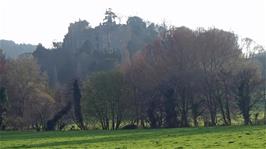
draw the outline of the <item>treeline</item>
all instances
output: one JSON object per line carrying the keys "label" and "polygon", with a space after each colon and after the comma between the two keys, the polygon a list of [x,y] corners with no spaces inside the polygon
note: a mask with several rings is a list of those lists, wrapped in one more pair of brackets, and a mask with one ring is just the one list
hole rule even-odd
{"label": "treeline", "polygon": [[[169,128],[182,127],[199,126],[199,122],[203,122],[203,126],[230,125],[241,114],[244,125],[254,124],[258,123],[258,116],[264,112],[261,105],[259,110],[254,109],[259,104],[265,104],[264,96],[265,86],[265,68],[266,54],[261,46],[256,46],[253,50],[261,51],[261,53],[253,54],[246,54],[242,53],[243,48],[250,49],[252,40],[246,39],[240,46],[236,34],[216,29],[212,29],[206,30],[202,29],[194,31],[184,27],[172,28],[138,54],[136,54],[130,63],[122,64],[119,71],[109,72],[100,72],[93,75],[84,83],[84,99],[83,110],[90,118],[94,117],[100,122],[103,129],[117,129],[123,122],[128,123],[132,126],[158,128],[165,127]],[[251,122],[251,112],[253,109],[255,120]]]}
{"label": "treeline", "polygon": [[[263,97],[263,86],[265,90],[265,75],[262,79],[261,69],[256,65],[255,56],[250,55],[248,56],[242,53],[235,34],[216,29],[202,30],[193,31],[184,27],[171,29],[162,37],[149,46],[140,54],[136,56],[132,63],[125,68],[126,72],[126,77],[134,88],[138,97],[145,105],[142,110],[146,111],[150,126],[154,128],[161,127],[190,127],[193,120],[193,125],[197,127],[199,118],[203,121],[205,126],[214,126],[218,124],[231,125],[233,118],[240,113],[244,120],[245,125],[251,124],[250,114],[251,110],[258,100],[262,101]],[[262,47],[255,47],[258,49],[263,50]],[[265,60],[263,66],[265,70]],[[265,52],[263,54],[265,59]]]}
{"label": "treeline", "polygon": [[68,29],[68,33],[64,37],[63,43],[57,42],[53,43],[54,47],[52,49],[48,49],[39,44],[36,50],[33,54],[41,67],[42,71],[45,71],[49,77],[49,84],[53,87],[64,85],[74,78],[77,77],[84,79],[89,75],[95,72],[102,71],[111,70],[119,64],[130,61],[133,55],[144,48],[148,44],[158,37],[160,33],[167,29],[162,25],[157,25],[153,23],[149,23],[145,22],[140,18],[136,16],[130,17],[127,19],[126,24],[122,24],[116,23],[117,17],[111,10],[107,10],[103,21],[104,22],[95,27],[91,27],[89,23],[85,20],[80,20],[74,23],[71,23]]}
{"label": "treeline", "polygon": [[[115,23],[115,14],[109,9],[106,14],[104,23],[94,29],[89,27],[85,20],[71,25],[63,43],[55,43],[54,49],[47,49],[39,45],[33,56],[22,56],[14,60],[7,60],[1,52],[0,61],[0,125],[2,129],[20,129],[55,130],[67,129],[71,126],[76,127],[82,130],[99,128],[107,130],[143,128],[168,128],[225,125],[232,125],[236,121],[247,125],[263,123],[266,119],[265,112],[263,119],[262,116],[266,109],[265,91],[266,87],[266,53],[263,47],[247,38],[240,43],[236,34],[214,28],[192,30],[186,27],[170,28],[159,26],[151,30],[137,17],[130,17],[126,25]],[[121,59],[122,52],[129,51],[130,47],[135,50],[123,61]],[[130,26],[131,40],[121,40],[130,33],[125,31]],[[132,20],[135,27],[131,26]],[[116,31],[110,30],[116,27]],[[149,34],[153,31],[154,35]]]}

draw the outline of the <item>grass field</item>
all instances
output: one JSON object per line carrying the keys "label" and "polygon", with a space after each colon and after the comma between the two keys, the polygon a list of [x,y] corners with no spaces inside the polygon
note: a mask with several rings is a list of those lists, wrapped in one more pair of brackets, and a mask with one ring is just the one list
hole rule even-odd
{"label": "grass field", "polygon": [[190,128],[168,129],[150,129],[109,131],[96,130],[90,131],[71,131],[39,132],[0,132],[0,149],[13,148],[78,148],[85,148],[92,149],[90,148],[119,149],[137,149],[148,148],[152,149],[156,148],[165,149],[163,148],[175,149],[196,148],[194,149],[205,148],[217,148],[226,149],[230,148],[235,149],[266,148],[266,125],[262,126],[238,126],[210,128]]}

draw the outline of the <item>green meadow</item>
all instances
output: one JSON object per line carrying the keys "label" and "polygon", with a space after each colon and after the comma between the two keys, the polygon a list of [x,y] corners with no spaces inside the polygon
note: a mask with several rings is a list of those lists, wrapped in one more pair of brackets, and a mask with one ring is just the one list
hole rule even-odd
{"label": "green meadow", "polygon": [[239,126],[221,127],[199,128],[187,128],[165,129],[147,129],[129,130],[107,131],[99,130],[77,131],[62,131],[40,132],[25,131],[20,132],[16,131],[4,131],[0,132],[0,149],[15,148],[58,148],[85,148],[92,149],[90,148],[114,149],[141,149],[143,148],[152,149],[156,148],[161,149],[200,149],[208,148],[235,149],[266,148],[266,125],[262,126]]}

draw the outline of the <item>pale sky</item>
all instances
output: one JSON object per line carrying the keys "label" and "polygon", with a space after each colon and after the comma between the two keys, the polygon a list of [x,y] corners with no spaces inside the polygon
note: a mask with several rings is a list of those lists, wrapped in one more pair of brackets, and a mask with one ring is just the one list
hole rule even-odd
{"label": "pale sky", "polygon": [[122,18],[122,22],[126,20],[128,16],[133,16],[137,15],[147,21],[158,23],[161,24],[164,20],[168,25],[181,26],[186,26],[192,29],[200,27],[208,28],[209,27],[215,27],[229,31],[232,31],[242,37],[247,37],[251,38],[260,44],[266,46],[266,0],[0,0],[0,39],[4,39],[13,40],[18,43],[27,43],[36,44],[41,43],[47,47],[51,47],[53,41],[61,41],[66,33],[70,23],[82,19],[87,20],[93,27],[99,24],[103,19],[105,10],[108,8],[112,8],[115,13]]}

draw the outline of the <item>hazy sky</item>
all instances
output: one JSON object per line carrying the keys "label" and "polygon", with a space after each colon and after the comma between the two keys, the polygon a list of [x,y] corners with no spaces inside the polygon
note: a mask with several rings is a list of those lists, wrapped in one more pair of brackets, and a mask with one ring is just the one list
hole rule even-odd
{"label": "hazy sky", "polygon": [[98,25],[103,19],[105,10],[110,7],[117,15],[121,17],[122,22],[128,18],[126,17],[136,15],[141,17],[146,21],[161,23],[164,21],[169,25],[180,26],[186,26],[195,30],[198,27],[215,27],[234,32],[242,37],[249,37],[253,39],[259,44],[266,45],[266,0],[0,0],[0,39],[8,39],[20,43],[30,43],[34,44],[41,43],[50,48],[52,41],[61,41],[66,33],[69,25],[69,23],[82,19],[86,19],[93,26]]}

